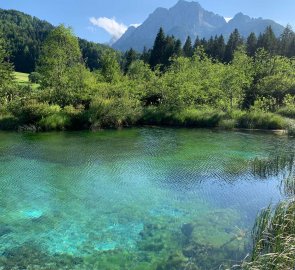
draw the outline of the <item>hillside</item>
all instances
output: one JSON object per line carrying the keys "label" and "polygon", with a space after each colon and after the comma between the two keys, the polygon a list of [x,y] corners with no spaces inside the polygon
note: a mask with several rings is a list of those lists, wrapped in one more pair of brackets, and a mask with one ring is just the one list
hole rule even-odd
{"label": "hillside", "polygon": [[[8,46],[11,53],[11,60],[13,63],[16,71],[29,73],[35,70],[39,57],[42,44],[50,32],[54,27],[53,25],[45,21],[18,11],[12,10],[6,10],[0,9],[0,31],[8,43]],[[104,45],[98,44],[81,39],[78,40],[82,51],[82,53],[87,65],[91,69],[95,69],[99,68],[99,61],[102,51],[111,49]]]}

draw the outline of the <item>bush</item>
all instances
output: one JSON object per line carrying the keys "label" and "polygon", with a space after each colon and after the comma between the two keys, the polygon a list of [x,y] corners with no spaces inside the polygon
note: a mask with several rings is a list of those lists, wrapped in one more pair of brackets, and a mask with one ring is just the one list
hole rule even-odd
{"label": "bush", "polygon": [[187,110],[181,112],[173,116],[173,119],[176,124],[179,125],[187,127],[193,127],[208,128],[217,127],[222,118],[224,117],[225,113],[224,113],[220,111],[210,109],[204,110],[191,109],[187,109]]}
{"label": "bush", "polygon": [[207,109],[201,110],[193,109],[189,109],[179,112],[168,112],[163,109],[159,107],[150,106],[144,110],[144,113],[141,122],[144,124],[164,125],[173,126],[194,127],[207,128],[213,127],[217,127],[219,122],[225,114],[223,112]]}
{"label": "bush", "polygon": [[91,124],[92,129],[98,129],[108,127],[113,128],[117,128],[131,125],[137,122],[140,117],[141,113],[141,109],[140,105],[138,101],[127,97],[116,97],[106,98],[96,97],[92,102],[90,106],[89,113],[89,120]]}
{"label": "bush", "polygon": [[13,116],[9,115],[5,115],[5,116],[0,117],[0,130],[17,130],[18,124],[19,124],[18,119]]}
{"label": "bush", "polygon": [[19,102],[15,102],[10,104],[10,108],[9,109],[12,113],[14,117],[16,117],[21,125],[33,124],[34,125],[38,123],[41,119],[48,117],[51,115],[58,114],[61,110],[61,108],[57,105],[50,105],[47,103],[41,103],[35,100],[31,100],[27,101],[22,102],[24,103]]}
{"label": "bush", "polygon": [[287,123],[286,123],[285,119],[278,115],[271,113],[267,113],[260,111],[252,111],[250,112],[245,114],[238,118],[238,127],[242,128],[257,129],[282,129],[286,128]]}
{"label": "bush", "polygon": [[29,74],[29,81],[32,83],[39,84],[41,82],[42,78],[41,74],[37,72],[33,72]]}
{"label": "bush", "polygon": [[278,110],[277,113],[285,117],[286,117],[290,118],[295,119],[295,106],[293,107],[284,107]]}
{"label": "bush", "polygon": [[41,129],[46,131],[57,130],[64,130],[69,127],[71,126],[71,118],[67,115],[63,113],[56,113],[58,114],[54,114],[41,119],[38,123],[38,125]]}
{"label": "bush", "polygon": [[224,119],[220,121],[218,127],[219,125],[219,128],[228,130],[232,130],[232,129],[236,128],[237,124],[237,121],[234,119]]}

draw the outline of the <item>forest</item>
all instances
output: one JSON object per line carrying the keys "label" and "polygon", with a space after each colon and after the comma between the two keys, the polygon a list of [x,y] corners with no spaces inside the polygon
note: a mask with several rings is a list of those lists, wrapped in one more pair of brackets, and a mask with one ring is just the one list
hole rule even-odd
{"label": "forest", "polygon": [[[137,125],[158,125],[211,128],[215,127],[229,129],[237,128],[258,129],[289,129],[291,133],[294,128],[295,106],[295,75],[294,44],[294,32],[288,26],[280,38],[275,37],[270,26],[257,38],[252,33],[245,42],[236,29],[232,34],[226,44],[222,36],[213,38],[207,41],[197,39],[193,46],[189,36],[183,47],[180,41],[171,36],[166,36],[163,29],[159,30],[153,48],[140,54],[131,49],[123,55],[111,49],[102,51],[99,58],[90,56],[85,60],[85,49],[89,44],[85,44],[75,37],[71,29],[62,25],[51,30],[41,46],[36,67],[30,75],[31,82],[38,83],[38,87],[19,85],[14,78],[14,67],[10,60],[8,39],[2,33],[0,60],[1,71],[0,92],[1,116],[0,129],[27,130],[64,130],[116,128]],[[92,60],[91,68],[86,63]]]}

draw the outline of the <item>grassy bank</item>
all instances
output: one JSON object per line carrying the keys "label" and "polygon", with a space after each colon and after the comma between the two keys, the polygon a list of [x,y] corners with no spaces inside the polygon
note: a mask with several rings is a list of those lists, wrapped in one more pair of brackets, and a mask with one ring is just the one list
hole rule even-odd
{"label": "grassy bank", "polygon": [[217,128],[229,130],[238,129],[253,129],[276,130],[289,129],[292,135],[294,122],[284,117],[277,114],[251,111],[240,111],[226,112],[210,109],[204,110],[190,109],[175,113],[166,112],[157,108],[151,108],[143,110],[139,109],[136,113],[132,112],[129,114],[118,114],[113,110],[106,111],[100,110],[86,110],[82,107],[78,108],[71,106],[67,106],[63,108],[57,105],[50,105],[46,103],[30,102],[26,104],[17,104],[9,107],[5,114],[0,117],[0,129],[5,130],[27,130],[25,129],[40,131],[63,130],[78,130],[85,129],[96,130],[108,128],[118,128],[134,126],[150,125],[193,128]]}

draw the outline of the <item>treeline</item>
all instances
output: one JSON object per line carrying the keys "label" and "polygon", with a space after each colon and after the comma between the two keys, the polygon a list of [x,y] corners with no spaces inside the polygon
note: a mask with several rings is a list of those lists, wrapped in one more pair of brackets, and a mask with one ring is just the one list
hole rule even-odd
{"label": "treeline", "polygon": [[274,33],[270,26],[266,28],[264,33],[262,33],[257,37],[255,33],[251,33],[247,38],[243,38],[237,29],[234,30],[229,37],[227,43],[223,35],[212,37],[207,40],[205,38],[201,39],[197,37],[195,41],[192,41],[190,37],[187,38],[183,46],[182,45],[180,40],[172,36],[166,36],[162,28],[161,27],[155,40],[153,48],[149,50],[145,49],[141,54],[136,54],[133,48],[126,52],[125,57],[127,63],[130,63],[130,59],[134,60],[138,58],[143,60],[153,68],[160,64],[163,70],[170,65],[170,58],[177,56],[192,57],[198,47],[202,47],[204,51],[209,57],[224,63],[228,63],[233,60],[234,52],[240,47],[244,47],[248,56],[254,57],[258,49],[263,49],[272,55],[279,55],[291,58],[291,57],[295,57],[295,34],[290,26],[287,26],[281,36],[277,38]]}
{"label": "treeline", "polygon": [[[6,40],[8,48],[10,52],[10,60],[14,65],[16,71],[28,73],[35,71],[38,63],[41,51],[41,47],[51,31],[54,29],[54,26],[47,22],[14,10],[4,10],[0,9],[0,31]],[[79,44],[82,51],[83,58],[88,68],[92,70],[100,68],[99,64],[101,55],[104,50],[111,50],[109,47],[91,42],[79,38]]]}
{"label": "treeline", "polygon": [[[5,47],[5,40],[1,38],[0,69],[0,129],[62,130],[67,129],[87,129],[116,128],[126,126],[149,124],[194,127],[247,128],[282,129],[295,122],[287,119],[295,118],[295,60],[281,55],[275,55],[261,48],[257,49],[254,56],[249,56],[244,46],[237,47],[233,54],[233,59],[228,63],[207,56],[204,46],[198,46],[190,57],[184,56],[182,52],[184,49],[175,38],[164,36],[164,43],[159,42],[159,37],[150,55],[149,61],[156,61],[153,66],[147,64],[135,51],[127,52],[123,60],[115,51],[104,51],[99,62],[100,68],[92,70],[87,67],[78,40],[68,28],[60,26],[50,32],[42,47],[37,69],[39,87],[21,86],[13,79],[13,67],[7,61],[9,56]],[[159,59],[170,61],[165,69]],[[163,54],[158,54],[156,49],[159,43]],[[174,54],[175,50],[182,51],[180,55]]]}

